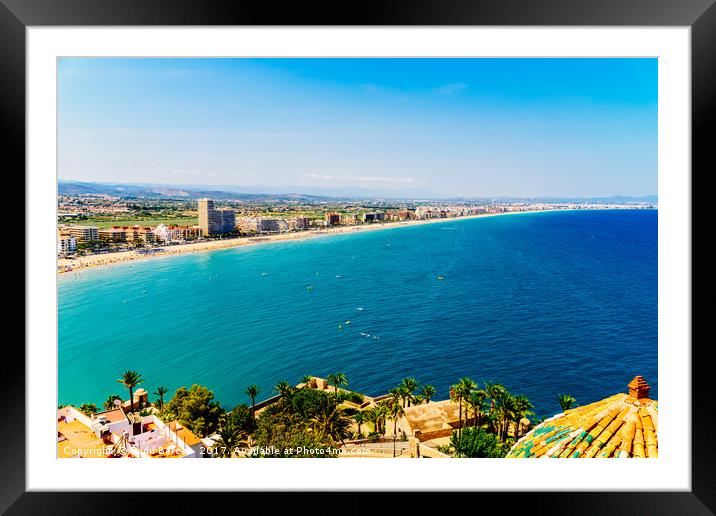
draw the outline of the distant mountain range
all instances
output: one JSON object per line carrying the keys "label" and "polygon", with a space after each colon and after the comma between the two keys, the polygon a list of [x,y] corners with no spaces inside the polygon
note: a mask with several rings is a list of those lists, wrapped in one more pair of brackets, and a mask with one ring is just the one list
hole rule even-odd
{"label": "distant mountain range", "polygon": [[[339,188],[301,187],[294,186],[276,187],[221,185],[183,185],[106,183],[59,180],[58,185],[58,195],[75,195],[88,194],[120,196],[124,197],[189,200],[207,197],[216,200],[292,201],[318,202],[342,200],[419,200],[423,201],[434,200],[460,202],[482,202],[585,203],[608,204],[644,203],[653,204],[658,203],[656,194],[637,197],[627,196],[589,197],[444,197],[418,191],[403,191],[399,194],[390,192],[353,188],[348,192]],[[300,188],[301,192],[295,192]]]}

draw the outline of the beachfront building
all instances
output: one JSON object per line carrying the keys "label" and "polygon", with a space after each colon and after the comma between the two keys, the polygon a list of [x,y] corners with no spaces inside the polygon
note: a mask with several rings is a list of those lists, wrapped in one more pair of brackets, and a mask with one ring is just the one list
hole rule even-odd
{"label": "beachfront building", "polygon": [[114,226],[111,228],[105,228],[98,231],[98,239],[106,242],[123,243],[130,243],[141,242],[145,244],[152,244],[155,240],[155,235],[151,227],[141,227],[136,225],[134,226]]}
{"label": "beachfront building", "polygon": [[236,228],[236,217],[234,209],[224,208],[216,209],[212,200],[204,198],[198,201],[198,212],[199,226],[204,236],[213,235],[219,235],[233,232]]}
{"label": "beachfront building", "polygon": [[258,233],[279,233],[288,231],[289,227],[288,222],[282,219],[266,218],[259,217],[258,222]]}
{"label": "beachfront building", "polygon": [[259,233],[259,217],[242,217],[237,219],[237,227],[241,233]]}
{"label": "beachfront building", "polygon": [[650,387],[642,376],[636,376],[628,385],[628,392],[616,394],[600,401],[568,410],[544,421],[529,432],[514,445],[506,457],[510,458],[656,458],[658,454],[658,401],[649,398]]}
{"label": "beachfront building", "polygon": [[297,230],[307,230],[310,226],[310,219],[307,217],[295,217],[289,220],[289,228]]}
{"label": "beachfront building", "polygon": [[119,226],[115,226],[111,228],[104,228],[99,230],[98,233],[99,239],[106,242],[113,242],[117,243],[122,242],[126,242],[126,236],[125,232],[123,228]]}
{"label": "beachfront building", "polygon": [[437,207],[427,206],[420,206],[416,208],[415,214],[418,219],[422,219],[443,218],[447,217],[447,211]]}
{"label": "beachfront building", "polygon": [[346,214],[342,214],[340,220],[341,224],[346,225],[354,225],[361,222],[361,220],[358,214],[354,213],[350,213]]}
{"label": "beachfront building", "polygon": [[341,216],[339,213],[333,212],[329,212],[325,213],[325,221],[328,226],[332,226],[339,225],[341,222]]}
{"label": "beachfront building", "polygon": [[385,213],[383,212],[368,212],[363,215],[363,221],[368,223],[373,222],[385,221]]}
{"label": "beachfront building", "polygon": [[201,229],[197,226],[183,226],[159,224],[153,231],[156,240],[160,242],[168,244],[173,243],[182,243],[200,238],[203,235]]}
{"label": "beachfront building", "polygon": [[99,228],[90,226],[69,225],[62,228],[63,233],[67,233],[75,238],[78,243],[82,243],[99,240]]}
{"label": "beachfront building", "polygon": [[65,256],[72,253],[76,251],[77,243],[76,238],[68,233],[58,233],[57,244],[57,253],[61,256]]}
{"label": "beachfront building", "polygon": [[142,416],[136,413],[130,414],[121,407],[88,416],[71,405],[57,410],[57,425],[58,433],[57,458],[202,458],[201,440],[177,420],[166,424],[153,414]]}
{"label": "beachfront building", "polygon": [[394,211],[389,211],[385,214],[386,220],[395,222],[396,221],[403,221],[413,219],[415,218],[413,211],[409,210],[396,210]]}

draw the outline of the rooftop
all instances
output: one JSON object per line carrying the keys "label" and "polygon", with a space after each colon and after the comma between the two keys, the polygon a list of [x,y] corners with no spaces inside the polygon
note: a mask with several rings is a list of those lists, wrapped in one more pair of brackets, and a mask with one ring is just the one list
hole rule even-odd
{"label": "rooftop", "polygon": [[112,410],[101,412],[96,413],[94,419],[98,419],[103,416],[105,417],[108,423],[113,423],[123,421],[127,421],[127,417],[123,410],[118,408]]}
{"label": "rooftop", "polygon": [[179,438],[188,446],[193,446],[201,442],[201,440],[187,428],[183,426],[180,422],[175,420],[169,423],[168,425],[171,430],[176,433]]}
{"label": "rooftop", "polygon": [[63,420],[58,422],[58,431],[57,454],[58,458],[78,457],[89,458],[107,458],[112,443],[106,443],[95,436],[94,432],[78,420],[75,420],[69,423]]}
{"label": "rooftop", "polygon": [[630,393],[620,393],[594,403],[568,410],[549,419],[537,426],[516,443],[507,455],[508,458],[607,458],[611,457],[626,458],[654,458],[658,456],[658,401],[648,398],[649,386],[641,376],[636,376],[628,386]]}

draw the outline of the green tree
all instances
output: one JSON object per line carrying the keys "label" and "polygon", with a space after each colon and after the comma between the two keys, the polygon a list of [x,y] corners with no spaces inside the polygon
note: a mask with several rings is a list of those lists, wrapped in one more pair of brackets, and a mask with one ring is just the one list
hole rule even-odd
{"label": "green tree", "polygon": [[305,388],[308,388],[313,380],[314,377],[310,375],[306,375],[302,377],[300,383],[303,383]]}
{"label": "green tree", "polygon": [[435,388],[431,385],[427,384],[426,385],[422,385],[420,389],[425,402],[425,403],[429,403],[431,399],[435,396],[436,392]]}
{"label": "green tree", "polygon": [[201,437],[213,434],[217,431],[221,417],[224,413],[218,402],[214,400],[214,393],[205,386],[194,384],[188,390],[184,387],[180,387],[175,393],[171,400],[165,404],[164,409],[159,415],[167,421],[177,420],[188,428],[194,433]]}
{"label": "green tree", "polygon": [[111,394],[103,404],[103,407],[107,410],[111,410],[115,408],[115,406],[114,401],[118,399],[121,400],[120,396],[116,394]]}
{"label": "green tree", "polygon": [[520,437],[522,423],[522,419],[532,414],[531,410],[533,406],[529,400],[525,395],[517,395],[513,397],[512,404],[512,412],[514,424],[514,437],[516,442]]}
{"label": "green tree", "polygon": [[365,413],[362,411],[358,411],[353,415],[353,419],[357,425],[357,432],[360,436],[361,434],[361,426],[365,423],[367,419]]}
{"label": "green tree", "polygon": [[459,416],[458,439],[462,432],[463,412],[463,401],[469,397],[472,390],[476,388],[477,384],[473,380],[468,377],[462,377],[451,389],[451,397],[458,401],[459,405]]}
{"label": "green tree", "polygon": [[335,372],[337,373],[332,373],[327,376],[326,380],[328,384],[334,386],[336,398],[338,397],[338,389],[342,387],[346,387],[348,384],[348,380],[345,374],[339,372]]}
{"label": "green tree", "polygon": [[[263,411],[258,419],[257,429],[254,433],[255,443],[259,451],[250,455],[250,457],[288,458],[293,457],[307,457],[324,458],[334,456],[330,454],[312,453],[308,450],[321,451],[329,451],[334,447],[331,438],[310,427],[308,421],[286,411],[276,404],[268,407]],[[306,392],[309,389],[301,389]],[[267,455],[265,450],[269,450]],[[277,453],[272,453],[274,449]]]}
{"label": "green tree", "polygon": [[398,419],[405,415],[404,408],[398,403],[393,403],[389,410],[389,414],[394,423],[393,440],[393,457],[397,456],[396,455],[397,426]]}
{"label": "green tree", "polygon": [[390,397],[391,403],[399,403],[404,404],[405,397],[406,393],[403,387],[399,386],[394,388],[389,389],[387,393]]}
{"label": "green tree", "polygon": [[349,435],[350,423],[350,418],[338,406],[334,400],[325,400],[320,406],[318,411],[310,419],[312,429],[330,438],[335,442],[343,442],[345,438]]}
{"label": "green tree", "polygon": [[95,404],[91,403],[85,403],[80,406],[79,409],[81,412],[90,417],[94,414],[98,412],[97,406]]}
{"label": "green tree", "polygon": [[473,428],[465,428],[461,436],[458,437],[457,432],[453,432],[451,439],[451,445],[456,457],[479,458],[500,458],[505,456],[507,452],[507,447],[501,443],[495,434],[489,433],[482,428]]}
{"label": "green tree", "polygon": [[506,389],[502,384],[491,382],[485,382],[485,390],[490,401],[490,406],[488,415],[491,422],[495,422],[497,419],[495,416],[495,408],[497,399],[508,391]]}
{"label": "green tree", "polygon": [[260,391],[260,390],[257,385],[256,386],[255,384],[248,387],[245,392],[249,397],[251,399],[252,409],[252,413],[255,420],[255,401]]}
{"label": "green tree", "polygon": [[164,397],[169,391],[167,387],[163,386],[159,386],[155,392],[153,394],[159,397],[158,402],[158,407],[160,411],[161,411],[164,405]]}
{"label": "green tree", "polygon": [[558,399],[562,412],[564,412],[571,409],[574,403],[576,403],[576,399],[570,394],[565,393],[558,395]]}
{"label": "green tree", "polygon": [[121,378],[116,381],[122,384],[128,388],[130,401],[130,413],[134,412],[133,393],[134,388],[145,380],[141,375],[135,371],[129,370],[122,374]]}
{"label": "green tree", "polygon": [[365,411],[364,411],[366,419],[373,425],[373,433],[380,435],[380,411],[377,405],[376,405]]}
{"label": "green tree", "polygon": [[280,397],[285,398],[290,397],[293,392],[294,388],[288,381],[284,380],[276,385],[274,389],[279,393]]}
{"label": "green tree", "polygon": [[485,390],[480,389],[476,389],[471,391],[469,396],[466,401],[470,407],[473,411],[473,418],[474,416],[473,425],[475,427],[479,427],[481,422],[481,418],[485,402],[487,398],[487,394]]}
{"label": "green tree", "polygon": [[226,416],[232,419],[233,423],[242,431],[244,435],[247,435],[254,431],[256,427],[251,408],[244,404],[239,404]]}
{"label": "green tree", "polygon": [[400,386],[405,394],[405,401],[407,401],[407,406],[410,407],[412,399],[414,392],[419,386],[419,382],[415,378],[411,377],[407,377],[402,379]]}
{"label": "green tree", "polygon": [[220,420],[218,431],[220,438],[213,448],[212,456],[217,457],[231,457],[241,440],[243,433],[234,420],[229,415],[225,415]]}

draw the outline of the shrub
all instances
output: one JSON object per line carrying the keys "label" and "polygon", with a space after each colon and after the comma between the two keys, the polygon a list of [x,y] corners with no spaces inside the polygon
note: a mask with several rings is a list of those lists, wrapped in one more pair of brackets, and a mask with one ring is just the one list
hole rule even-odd
{"label": "shrub", "polygon": [[500,458],[505,456],[507,452],[507,447],[500,442],[497,435],[488,432],[482,428],[469,427],[462,430],[462,437],[458,439],[457,431],[453,431],[450,444],[455,451],[456,457],[483,458]]}

